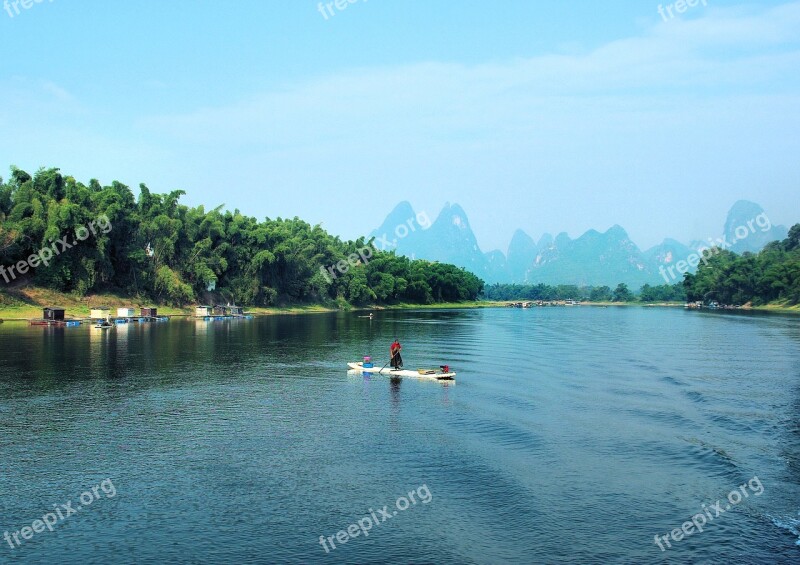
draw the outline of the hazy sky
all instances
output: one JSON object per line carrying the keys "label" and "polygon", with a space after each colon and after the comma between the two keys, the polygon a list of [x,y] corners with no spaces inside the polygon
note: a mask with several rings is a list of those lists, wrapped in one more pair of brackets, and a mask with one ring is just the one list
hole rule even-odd
{"label": "hazy sky", "polygon": [[434,217],[448,200],[464,206],[483,250],[506,247],[515,228],[521,227],[537,239],[542,232],[566,231],[572,236],[620,223],[643,248],[670,236],[686,241],[719,235],[727,208],[742,197],[762,203],[774,224],[800,222],[800,2],[701,0],[683,13],[659,14],[657,1],[515,1],[357,0],[331,12],[314,1],[156,1],[44,0],[16,13],[13,2],[0,12],[0,175],[12,164],[32,172],[40,166],[56,166],[80,180],[121,181],[137,191],[141,181],[158,193],[180,188],[189,192],[184,203],[236,208],[256,217],[299,216],[347,238],[370,232],[401,199]]}

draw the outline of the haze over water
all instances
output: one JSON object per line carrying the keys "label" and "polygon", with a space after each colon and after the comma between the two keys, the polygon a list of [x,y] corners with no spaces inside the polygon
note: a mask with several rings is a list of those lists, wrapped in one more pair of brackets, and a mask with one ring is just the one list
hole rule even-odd
{"label": "haze over water", "polygon": [[[265,317],[240,322],[198,322],[174,319],[168,323],[123,326],[105,333],[88,328],[48,329],[11,323],[0,324],[0,532],[16,531],[109,477],[118,494],[100,500],[14,549],[0,539],[0,563],[240,562],[245,563],[520,563],[601,562],[788,563],[800,561],[800,325],[790,316],[685,311],[679,308],[560,308],[377,312],[373,321],[351,313]],[[458,374],[455,385],[348,374],[345,364],[371,353],[382,366],[393,337],[401,339],[407,369],[448,363]],[[664,535],[757,476],[763,488],[662,553],[653,536]],[[326,554],[318,539],[341,530],[424,485],[432,495]]]}

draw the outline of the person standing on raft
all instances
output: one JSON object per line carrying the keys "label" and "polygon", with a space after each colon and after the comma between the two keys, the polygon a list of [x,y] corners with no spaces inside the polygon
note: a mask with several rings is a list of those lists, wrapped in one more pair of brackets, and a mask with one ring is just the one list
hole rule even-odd
{"label": "person standing on raft", "polygon": [[397,341],[397,337],[390,347],[391,361],[391,367],[394,369],[401,369],[403,365],[402,358],[400,354],[402,347],[398,340]]}

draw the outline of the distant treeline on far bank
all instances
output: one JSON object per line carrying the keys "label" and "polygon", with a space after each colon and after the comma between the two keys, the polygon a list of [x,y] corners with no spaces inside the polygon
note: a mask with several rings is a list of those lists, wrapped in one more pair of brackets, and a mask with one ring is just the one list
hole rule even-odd
{"label": "distant treeline on far bank", "polygon": [[548,285],[544,284],[529,285],[513,284],[496,284],[487,286],[484,292],[487,300],[504,301],[550,301],[577,300],[595,302],[630,302],[634,301],[651,302],[678,302],[686,300],[686,292],[682,283],[656,286],[644,285],[636,296],[625,283],[621,283],[614,289],[607,286]]}
{"label": "distant treeline on far bank", "polygon": [[257,219],[240,213],[178,204],[184,190],[155,195],[140,183],[138,200],[127,186],[115,181],[107,187],[92,179],[87,186],[54,168],[38,170],[33,176],[12,166],[9,182],[0,181],[0,292],[24,283],[81,295],[92,292],[110,290],[181,306],[210,296],[247,306],[268,306],[276,304],[316,303],[341,305],[454,302],[478,299],[485,285],[477,276],[453,265],[416,260],[377,250],[362,238],[347,242],[299,219]]}

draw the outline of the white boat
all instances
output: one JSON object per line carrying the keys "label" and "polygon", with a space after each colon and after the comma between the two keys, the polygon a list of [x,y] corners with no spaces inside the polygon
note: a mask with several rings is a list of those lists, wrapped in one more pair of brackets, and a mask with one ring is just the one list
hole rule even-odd
{"label": "white boat", "polygon": [[363,362],[348,363],[348,367],[354,371],[363,373],[380,374],[384,374],[390,376],[412,378],[435,380],[453,380],[457,373],[452,371],[445,373],[441,371],[437,371],[432,369],[406,370],[401,369],[397,370],[389,367],[382,368],[381,366],[367,367],[363,367]]}

